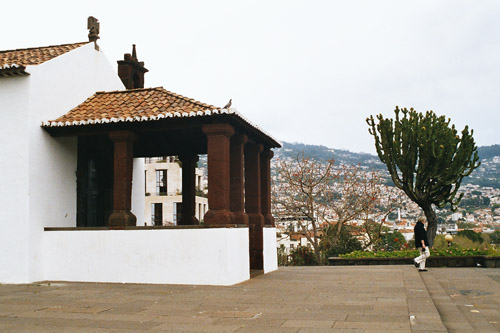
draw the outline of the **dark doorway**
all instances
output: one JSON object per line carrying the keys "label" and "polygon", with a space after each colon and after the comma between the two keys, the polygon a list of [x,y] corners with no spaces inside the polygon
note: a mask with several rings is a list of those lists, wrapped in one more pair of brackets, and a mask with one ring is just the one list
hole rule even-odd
{"label": "dark doorway", "polygon": [[113,142],[105,136],[95,136],[90,137],[78,137],[78,144],[77,188],[77,227],[98,227],[107,226],[107,222],[113,208]]}
{"label": "dark doorway", "polygon": [[153,225],[158,226],[162,226],[163,224],[163,204],[161,203],[153,203],[151,208],[152,214],[152,219]]}
{"label": "dark doorway", "polygon": [[182,202],[178,202],[174,203],[174,224],[177,225],[178,225],[178,222],[182,220]]}

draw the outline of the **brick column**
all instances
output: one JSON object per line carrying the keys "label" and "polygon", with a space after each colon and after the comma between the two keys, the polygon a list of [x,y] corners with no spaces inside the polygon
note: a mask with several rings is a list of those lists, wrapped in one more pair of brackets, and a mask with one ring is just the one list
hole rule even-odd
{"label": "brick column", "polygon": [[244,146],[248,139],[246,135],[242,134],[236,134],[231,138],[230,147],[230,209],[233,213],[235,218],[235,223],[249,226],[248,217],[244,210],[245,210],[244,203],[245,202],[244,197]]}
{"label": "brick column", "polygon": [[261,173],[261,207],[262,213],[264,217],[264,224],[267,226],[275,226],[274,219],[271,213],[271,160],[274,154],[271,150],[266,148],[261,154],[261,163],[260,167]]}
{"label": "brick column", "polygon": [[178,224],[181,225],[195,225],[200,224],[198,220],[195,216],[195,197],[196,193],[195,180],[195,173],[196,163],[198,160],[198,155],[194,154],[182,154],[178,156],[182,164],[182,215],[181,219]]}
{"label": "brick column", "polygon": [[129,131],[114,131],[109,133],[109,137],[114,143],[114,176],[113,211],[108,220],[108,225],[112,227],[115,226],[136,226],[136,217],[131,211],[132,176],[133,166],[133,146],[135,139],[135,135]]}
{"label": "brick column", "polygon": [[234,224],[234,216],[230,211],[230,137],[234,134],[234,130],[232,126],[228,124],[223,123],[221,124],[209,124],[203,125],[202,129],[207,137],[208,180],[208,198],[209,210],[205,215],[204,220],[206,225],[215,225]]}
{"label": "brick column", "polygon": [[264,218],[261,212],[261,186],[260,163],[260,154],[263,148],[261,144],[256,144],[248,143],[245,147],[245,154],[244,158],[245,168],[245,206],[249,221],[250,256],[250,268],[261,270],[263,269],[263,234]]}

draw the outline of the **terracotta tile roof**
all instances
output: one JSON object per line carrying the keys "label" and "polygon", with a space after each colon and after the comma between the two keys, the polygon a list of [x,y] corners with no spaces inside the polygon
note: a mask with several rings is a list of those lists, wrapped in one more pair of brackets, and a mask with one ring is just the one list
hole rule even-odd
{"label": "terracotta tile roof", "polygon": [[64,127],[125,122],[148,122],[166,118],[189,117],[203,117],[220,114],[229,114],[240,119],[271,140],[273,146],[280,147],[280,143],[270,135],[252,123],[234,109],[224,109],[189,98],[166,90],[162,87],[105,92],[97,92],[81,104],[74,108],[64,115],[54,120],[44,121],[41,126],[46,128],[55,127]]}
{"label": "terracotta tile roof", "polygon": [[3,68],[13,67],[15,65],[19,66],[38,65],[50,60],[61,55],[84,45],[89,42],[81,42],[79,43],[68,44],[22,49],[0,51],[0,70]]}
{"label": "terracotta tile roof", "polygon": [[209,115],[213,113],[229,113],[229,110],[221,110],[221,108],[194,100],[166,90],[161,87],[156,88],[149,88],[128,90],[107,92],[98,92],[91,96],[87,100],[64,115],[54,120],[43,123],[43,126],[53,127],[54,126],[69,126],[117,122],[151,121],[163,118],[196,116]]}

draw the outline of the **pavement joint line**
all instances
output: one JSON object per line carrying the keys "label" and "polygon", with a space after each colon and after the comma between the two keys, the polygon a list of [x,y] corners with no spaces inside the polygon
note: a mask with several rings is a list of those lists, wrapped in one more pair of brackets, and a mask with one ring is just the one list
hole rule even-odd
{"label": "pavement joint line", "polygon": [[451,299],[439,282],[432,273],[432,271],[428,271],[422,278],[425,284],[429,294],[445,326],[449,330],[453,330],[457,326],[466,331],[474,331],[474,328],[472,324],[459,308]]}
{"label": "pavement joint line", "polygon": [[[438,331],[448,331],[441,317],[436,305],[431,296],[428,288],[422,275],[429,272],[419,272],[413,266],[409,267],[405,266],[407,270],[412,278],[412,282],[422,286],[424,288],[409,287],[413,285],[406,287],[407,301],[411,291],[418,290],[422,290],[423,294],[423,297],[414,298],[419,300],[419,306],[408,304],[409,320],[412,331],[418,331],[424,329],[426,330],[429,325],[429,318],[426,314],[430,311],[431,319],[437,319],[433,312],[437,313],[439,319],[437,323],[433,322],[432,329]],[[422,314],[423,308],[427,309],[425,314]],[[426,302],[424,304],[422,307],[422,302]],[[425,322],[422,318],[425,318]]]}

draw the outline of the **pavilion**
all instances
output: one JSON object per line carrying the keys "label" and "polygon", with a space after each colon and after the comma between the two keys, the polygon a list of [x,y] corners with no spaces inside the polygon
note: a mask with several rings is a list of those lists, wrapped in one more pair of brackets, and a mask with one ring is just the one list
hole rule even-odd
{"label": "pavilion", "polygon": [[[144,88],[144,74],[148,71],[137,58],[135,47],[118,62],[118,76],[97,44],[99,23],[89,17],[89,42],[0,51],[0,96],[3,120],[0,124],[1,158],[3,193],[0,204],[0,283],[26,283],[45,280],[103,282],[197,284],[230,285],[249,279],[251,270],[267,272],[277,269],[276,231],[271,213],[270,166],[273,148],[281,146],[278,142],[233,109],[225,109],[196,101],[161,88]],[[182,218],[178,226],[144,226],[144,157],[169,156],[177,155],[182,163]],[[208,210],[201,225],[195,216],[195,168],[199,154],[208,154]]]}
{"label": "pavilion", "polygon": [[[42,127],[53,137],[78,137],[77,204],[77,226],[81,228],[95,226],[116,229],[135,229],[139,223],[131,210],[133,159],[138,157],[179,156],[182,163],[182,219],[179,223],[180,227],[200,225],[195,216],[195,169],[199,154],[207,154],[208,166],[208,199],[209,209],[204,218],[204,226],[210,228],[248,227],[249,233],[250,270],[264,270],[264,227],[275,227],[271,209],[271,185],[270,162],[273,155],[272,148],[281,147],[278,142],[233,109],[224,109],[173,93],[162,88],[143,88],[145,70],[144,63],[138,61],[134,44],[132,54],[125,54],[123,61],[119,61],[118,74],[127,89],[121,91],[97,92],[82,103],[57,119],[44,121]],[[94,176],[88,177],[90,171]],[[93,200],[99,204],[92,205]]]}

